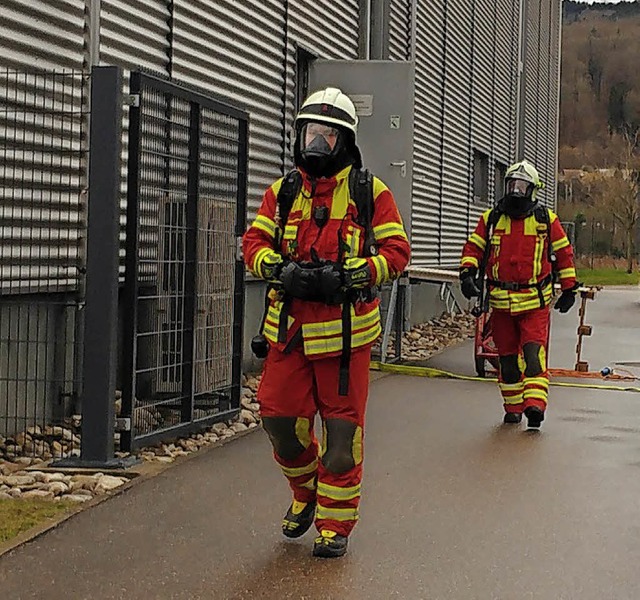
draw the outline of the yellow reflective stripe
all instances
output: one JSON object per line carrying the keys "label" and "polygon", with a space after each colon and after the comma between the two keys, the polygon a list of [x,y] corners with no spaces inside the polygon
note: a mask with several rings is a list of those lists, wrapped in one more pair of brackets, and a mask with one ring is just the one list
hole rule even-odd
{"label": "yellow reflective stripe", "polygon": [[264,334],[266,338],[274,343],[277,343],[278,337],[278,329],[266,322],[265,322],[262,333]]}
{"label": "yellow reflective stripe", "polygon": [[531,377],[529,378],[525,378],[524,383],[525,387],[526,386],[530,384],[534,384],[545,388],[548,389],[549,385],[549,380],[545,378],[541,377]]}
{"label": "yellow reflective stripe", "polygon": [[486,247],[486,240],[482,237],[479,235],[475,233],[474,233],[470,236],[469,240],[482,250],[483,250],[483,252]]}
{"label": "yellow reflective stripe", "polygon": [[548,397],[548,393],[549,392],[537,389],[531,388],[525,390],[523,395],[524,399],[538,399],[546,402]]}
{"label": "yellow reflective stripe", "polygon": [[575,268],[571,267],[570,268],[566,268],[559,271],[558,275],[560,279],[573,278],[577,277],[576,276],[576,272]]}
{"label": "yellow reflective stripe", "polygon": [[328,508],[318,505],[316,511],[316,520],[327,519],[338,521],[347,521],[358,520],[359,517],[358,508]]}
{"label": "yellow reflective stripe", "polygon": [[283,239],[289,240],[294,239],[297,237],[298,226],[297,224],[295,225],[287,225],[285,228]]}
{"label": "yellow reflective stripe", "polygon": [[353,236],[353,241],[350,253],[350,257],[358,256],[360,249],[361,230],[357,229],[354,229]]}
{"label": "yellow reflective stripe", "polygon": [[316,490],[316,478],[315,476],[305,483],[299,484],[300,486],[309,490],[314,491]]}
{"label": "yellow reflective stripe", "polygon": [[552,243],[552,250],[557,251],[570,245],[569,239],[565,236],[564,237]]}
{"label": "yellow reflective stripe", "polygon": [[314,460],[313,462],[307,465],[299,467],[287,467],[280,465],[282,472],[288,477],[297,477],[308,474],[313,473],[317,470],[317,460]]}
{"label": "yellow reflective stripe", "polygon": [[349,261],[348,266],[348,270],[356,270],[366,265],[367,263],[366,259],[364,258],[353,258],[355,259]]}
{"label": "yellow reflective stripe", "polygon": [[266,232],[272,239],[275,235],[276,226],[275,222],[271,219],[263,215],[258,215],[255,219],[252,226]]}
{"label": "yellow reflective stripe", "polygon": [[360,496],[361,492],[361,486],[360,484],[350,487],[340,487],[327,484],[322,482],[318,482],[317,489],[318,494],[333,500],[344,500],[342,501],[352,500]]}
{"label": "yellow reflective stripe", "polygon": [[390,276],[389,273],[388,262],[386,258],[382,255],[372,256],[372,261],[376,269],[376,285],[379,285],[389,280]]}
{"label": "yellow reflective stripe", "polygon": [[544,244],[545,240],[538,235],[536,238],[536,244],[534,254],[533,274],[531,280],[530,278],[529,283],[535,284],[537,282],[542,269],[542,263]]}
{"label": "yellow reflective stripe", "polygon": [[337,220],[342,220],[347,213],[350,198],[348,177],[345,171],[350,168],[348,167],[340,172],[335,176],[339,183],[334,189],[331,207],[330,219]]}
{"label": "yellow reflective stripe", "polygon": [[465,256],[464,258],[463,256],[461,263],[461,267],[465,267],[470,266],[477,268],[479,267],[479,262],[477,258],[469,256]]}
{"label": "yellow reflective stripe", "polygon": [[[302,324],[304,338],[327,337],[337,335],[342,333],[342,320],[338,319],[330,321],[317,323]],[[379,311],[377,307],[363,315],[355,316],[353,308],[351,309],[352,329],[354,331],[372,325],[375,321],[379,319]]]}
{"label": "yellow reflective stripe", "polygon": [[503,403],[507,405],[514,405],[521,404],[523,400],[523,394],[519,394],[519,395],[510,396],[506,397],[503,396]]}
{"label": "yellow reflective stripe", "polygon": [[[339,335],[331,338],[304,340],[304,351],[307,356],[332,352],[336,352],[342,350],[342,339]],[[379,320],[374,326],[361,332],[351,335],[351,347],[356,348],[363,346],[376,340],[381,333],[381,328]]]}
{"label": "yellow reflective stripe", "polygon": [[357,426],[356,430],[354,434],[352,445],[352,455],[354,459],[355,464],[358,465],[362,463],[363,459],[363,431],[361,426]]}
{"label": "yellow reflective stripe", "polygon": [[393,236],[397,236],[401,237],[406,240],[407,238],[404,228],[402,223],[390,222],[377,226],[373,228],[373,232],[376,240],[379,241]]}
{"label": "yellow reflective stripe", "polygon": [[310,422],[311,421],[307,418],[300,417],[296,419],[295,430],[296,436],[301,445],[306,449],[311,445]]}
{"label": "yellow reflective stripe", "polygon": [[254,259],[252,270],[257,276],[262,277],[261,263],[266,255],[270,254],[273,250],[270,248],[263,248],[257,252]]}
{"label": "yellow reflective stripe", "polygon": [[523,382],[520,382],[512,384],[508,383],[500,382],[499,385],[500,389],[504,390],[505,391],[521,391],[523,388]]}
{"label": "yellow reflective stripe", "polygon": [[345,255],[348,257],[352,257],[354,256],[354,252],[353,236],[350,232],[346,235],[345,242],[347,247],[349,248]]}

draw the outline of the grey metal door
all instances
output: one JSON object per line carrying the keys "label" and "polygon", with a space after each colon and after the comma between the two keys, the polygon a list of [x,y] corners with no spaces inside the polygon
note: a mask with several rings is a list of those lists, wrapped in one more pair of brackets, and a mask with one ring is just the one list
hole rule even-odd
{"label": "grey metal door", "polygon": [[413,163],[413,136],[414,66],[412,62],[392,61],[364,61],[318,60],[312,64],[310,72],[310,89],[314,90],[331,85],[339,87],[353,99],[359,115],[358,143],[363,155],[364,165],[387,184],[394,194],[409,234],[411,219],[411,194]]}

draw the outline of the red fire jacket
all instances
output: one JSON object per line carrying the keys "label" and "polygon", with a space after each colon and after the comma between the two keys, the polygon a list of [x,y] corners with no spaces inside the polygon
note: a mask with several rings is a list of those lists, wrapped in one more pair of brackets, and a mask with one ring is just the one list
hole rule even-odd
{"label": "red fire jacket", "polygon": [[[303,171],[303,187],[293,204],[285,227],[280,251],[283,256],[301,262],[312,261],[311,250],[312,246],[321,260],[337,261],[339,252],[338,235],[344,241],[345,258],[363,257],[365,231],[355,220],[357,213],[356,205],[350,196],[348,183],[351,167],[347,167],[332,178],[317,180],[314,196],[310,198],[311,182]],[[371,285],[379,285],[399,276],[409,262],[410,246],[392,193],[380,179],[374,178],[374,210],[372,225],[378,251],[377,255],[366,258],[371,271]],[[339,355],[342,349],[342,308],[320,302],[305,301],[293,298],[289,307],[287,341],[301,329],[305,355],[312,358]],[[256,218],[243,237],[244,259],[250,271],[261,278],[261,262],[274,248],[276,228],[281,226],[276,215],[277,194],[284,179],[280,178],[266,190]],[[381,333],[379,302],[376,298],[371,302],[356,302],[351,308],[351,348],[372,344]],[[283,348],[285,344],[278,344],[278,330],[283,303],[278,294],[272,293],[263,333],[270,343]],[[311,217],[315,206],[327,206],[330,215],[328,221],[321,229]]]}
{"label": "red fire jacket", "polygon": [[[556,259],[555,268],[560,285],[563,290],[572,288],[576,282],[576,273],[573,258],[573,250],[562,226],[556,214],[549,210],[549,227],[544,223],[539,223],[534,214],[523,219],[513,219],[502,213],[489,241],[487,238],[487,229],[490,209],[483,214],[464,247],[460,267],[479,267],[487,242],[491,244],[486,273],[490,294],[490,306],[495,309],[517,313],[538,308],[549,304],[553,295],[551,280],[552,267],[548,257],[547,244],[551,243]],[[514,290],[501,289],[496,285],[491,285],[491,281],[497,282],[519,284],[520,289]]]}

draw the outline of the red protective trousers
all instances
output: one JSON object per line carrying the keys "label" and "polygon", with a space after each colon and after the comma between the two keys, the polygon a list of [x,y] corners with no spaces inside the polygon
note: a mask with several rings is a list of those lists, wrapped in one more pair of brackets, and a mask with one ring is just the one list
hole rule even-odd
{"label": "red protective trousers", "polygon": [[[549,336],[550,312],[549,305],[538,309],[512,314],[508,311],[494,310],[491,315],[492,336],[501,362],[499,385],[503,399],[505,412],[520,413],[530,406],[535,406],[544,411],[547,405],[549,379],[546,355]],[[503,357],[518,357],[520,381],[505,381],[503,370]],[[534,360],[522,351],[526,344],[535,344],[539,346]],[[527,364],[527,360],[536,365]]]}
{"label": "red protective trousers", "polygon": [[[340,356],[309,360],[299,346],[287,355],[272,346],[269,351],[257,395],[262,417],[282,417],[295,418],[295,434],[304,451],[293,460],[285,460],[274,451],[274,457],[288,480],[295,499],[302,502],[318,501],[315,522],[318,531],[326,529],[348,537],[358,519],[363,456],[363,432],[369,381],[370,346],[352,350],[349,371],[349,387],[347,396],[339,396],[339,378]],[[336,454],[339,446],[344,457],[344,449],[348,448],[347,462],[342,459],[342,467],[337,473],[327,469],[328,457]],[[320,450],[314,432],[314,420],[316,413],[320,414],[324,426]],[[345,444],[345,436],[332,433],[331,422],[344,425],[350,434]]]}

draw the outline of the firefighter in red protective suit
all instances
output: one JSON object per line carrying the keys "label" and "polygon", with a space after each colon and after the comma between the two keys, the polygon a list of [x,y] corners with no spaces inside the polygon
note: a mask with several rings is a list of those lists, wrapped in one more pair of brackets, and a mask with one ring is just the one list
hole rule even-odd
{"label": "firefighter in red protective suit", "polygon": [[[293,490],[293,501],[284,518],[281,531],[290,539],[303,535],[314,522],[319,533],[314,543],[313,556],[336,557],[346,553],[348,538],[358,519],[363,457],[363,432],[368,391],[371,346],[381,333],[379,306],[372,288],[399,276],[408,263],[410,248],[393,195],[383,182],[374,177],[370,193],[372,205],[370,231],[363,229],[350,187],[351,173],[362,173],[362,160],[356,143],[357,115],[352,101],[336,87],[314,93],[305,101],[295,120],[296,139],[294,149],[295,166],[302,182],[285,222],[281,222],[280,189],[286,177],[268,187],[255,220],[243,238],[244,260],[252,273],[270,283],[270,299],[262,331],[269,345],[257,396],[264,428],[274,448],[274,456]],[[314,418],[318,411],[322,422],[322,440],[318,443],[314,434]]]}
{"label": "firefighter in red protective suit", "polygon": [[547,402],[549,382],[546,359],[550,314],[549,308],[553,295],[553,281],[557,276],[562,292],[554,307],[564,314],[573,306],[578,286],[571,245],[556,214],[537,202],[536,192],[544,187],[534,166],[525,160],[510,166],[505,176],[505,195],[494,209],[485,212],[464,247],[460,270],[462,292],[468,298],[481,295],[482,278],[486,276],[493,338],[499,357],[499,385],[504,403],[504,423],[520,423],[524,412],[530,428],[539,428],[544,418]]}

